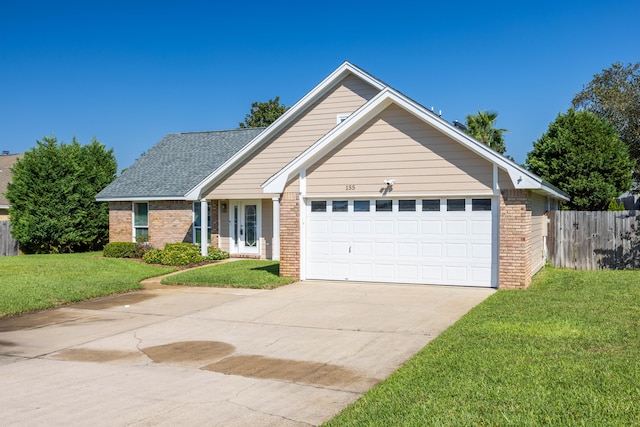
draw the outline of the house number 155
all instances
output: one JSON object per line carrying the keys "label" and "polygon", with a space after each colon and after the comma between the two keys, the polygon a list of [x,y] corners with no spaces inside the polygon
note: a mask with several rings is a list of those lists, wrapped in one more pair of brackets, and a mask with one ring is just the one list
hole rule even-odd
{"label": "house number 155", "polygon": [[356,186],[354,185],[346,185],[346,190],[348,191],[352,191],[356,189]]}

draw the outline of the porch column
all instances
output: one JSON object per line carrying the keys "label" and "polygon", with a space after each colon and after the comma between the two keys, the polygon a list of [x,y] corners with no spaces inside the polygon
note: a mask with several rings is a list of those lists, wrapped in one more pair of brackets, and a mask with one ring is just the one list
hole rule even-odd
{"label": "porch column", "polygon": [[272,260],[280,260],[280,201],[278,197],[272,198],[273,204],[273,228],[272,251]]}
{"label": "porch column", "polygon": [[206,199],[202,199],[200,203],[201,213],[200,211],[201,219],[201,255],[205,257],[208,255],[208,204]]}

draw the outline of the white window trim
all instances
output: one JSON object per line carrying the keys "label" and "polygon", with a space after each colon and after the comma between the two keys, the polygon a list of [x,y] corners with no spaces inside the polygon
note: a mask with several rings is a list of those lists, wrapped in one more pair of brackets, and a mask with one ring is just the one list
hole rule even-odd
{"label": "white window trim", "polygon": [[[201,201],[194,201],[192,207],[192,242],[195,244],[199,244],[196,239],[197,233],[196,235],[196,230],[201,230],[201,225],[199,226],[196,225],[196,210],[201,213],[202,213]],[[211,219],[210,221],[211,213],[211,202],[207,201],[208,216],[207,220],[207,238],[210,239],[211,233]],[[212,244],[208,240],[208,245]]]}
{"label": "white window trim", "polygon": [[[132,218],[132,241],[137,243],[136,234],[137,229],[147,229],[147,240],[149,240],[149,201],[133,201],[131,206]],[[137,226],[135,223],[135,214],[136,216],[135,207],[136,204],[147,204],[147,226]]]}

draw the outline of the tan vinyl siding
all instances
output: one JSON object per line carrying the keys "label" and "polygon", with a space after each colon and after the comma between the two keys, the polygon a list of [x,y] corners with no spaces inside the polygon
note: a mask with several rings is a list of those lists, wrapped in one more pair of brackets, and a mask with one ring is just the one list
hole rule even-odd
{"label": "tan vinyl siding", "polygon": [[514,189],[515,188],[508,173],[506,171],[499,169],[498,172],[498,185],[500,190]]}
{"label": "tan vinyl siding", "polygon": [[229,252],[230,248],[229,217],[230,207],[229,200],[219,200],[218,202],[220,206],[223,204],[227,205],[226,212],[222,212],[222,208],[220,211],[219,222],[219,248],[225,252]]}
{"label": "tan vinyl siding", "polygon": [[531,227],[531,258],[532,275],[534,274],[544,266],[546,259],[545,249],[544,245],[547,234],[546,198],[546,197],[535,194],[530,194],[530,202],[532,214],[531,219],[532,222]]}
{"label": "tan vinyl siding", "polygon": [[493,167],[490,163],[397,106],[390,106],[356,133],[329,153],[315,165],[307,170],[306,195],[323,194],[379,194],[385,188],[384,179],[395,179],[392,194],[468,194],[475,193],[492,195]]}
{"label": "tan vinyl siding", "polygon": [[308,108],[295,122],[291,124],[259,151],[206,194],[206,198],[230,198],[237,199],[260,198],[265,197],[261,187],[264,182],[329,131],[336,126],[337,114],[352,113],[375,95],[378,90],[351,74],[332,90]]}

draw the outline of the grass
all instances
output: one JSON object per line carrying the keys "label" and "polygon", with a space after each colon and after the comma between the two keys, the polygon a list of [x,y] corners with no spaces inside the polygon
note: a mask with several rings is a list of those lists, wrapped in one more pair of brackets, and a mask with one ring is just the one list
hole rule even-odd
{"label": "grass", "polygon": [[279,262],[275,261],[257,260],[244,260],[217,264],[215,265],[196,269],[163,278],[161,283],[170,284],[196,286],[235,287],[258,289],[271,289],[294,282],[294,279],[279,276]]}
{"label": "grass", "polygon": [[176,270],[163,267],[152,266],[130,260],[100,257],[101,253],[83,253],[81,254],[32,255],[0,257],[0,317],[55,307],[66,303],[143,288],[139,281]]}
{"label": "grass", "polygon": [[444,425],[448,426],[493,425],[535,426],[540,425],[640,425],[640,271],[573,271],[547,268],[538,274],[529,290],[498,292],[474,309],[423,349],[390,377],[326,424],[332,426]]}

